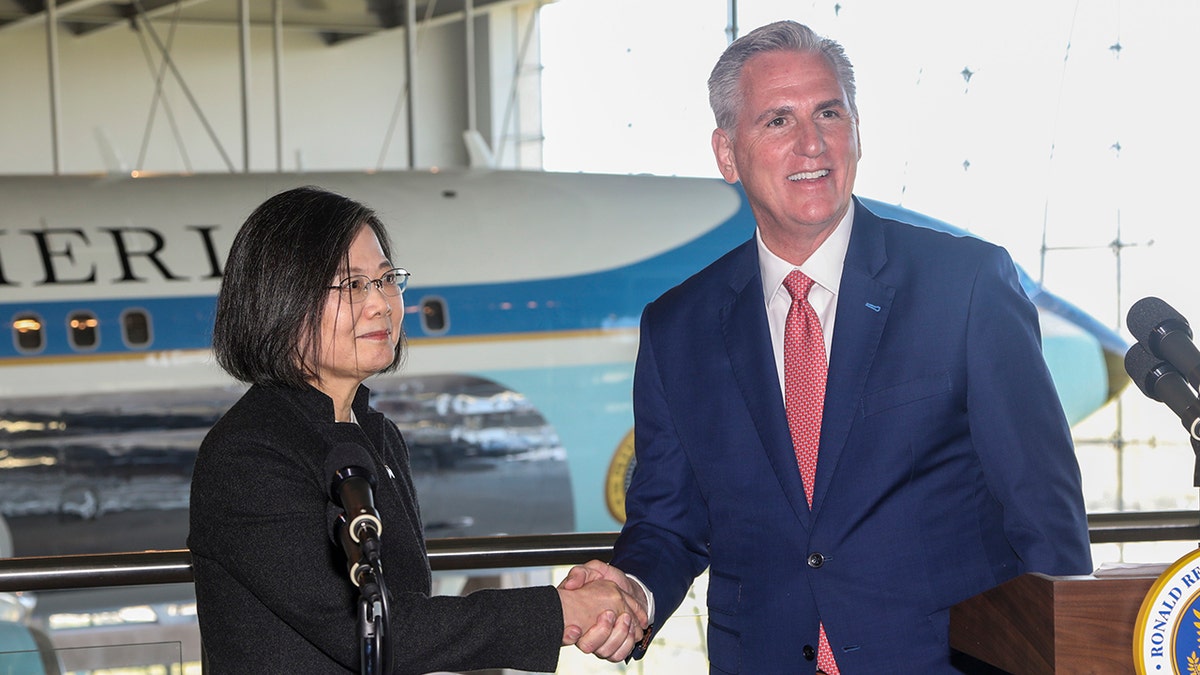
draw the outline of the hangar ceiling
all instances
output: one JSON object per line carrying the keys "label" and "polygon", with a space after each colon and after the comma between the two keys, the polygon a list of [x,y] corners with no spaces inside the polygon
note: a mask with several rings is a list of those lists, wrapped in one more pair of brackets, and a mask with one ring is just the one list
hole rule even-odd
{"label": "hangar ceiling", "polygon": [[[326,42],[332,43],[403,26],[408,9],[404,0],[245,0],[248,19],[252,25],[272,25],[278,7],[282,28],[292,30],[306,30],[319,33]],[[77,36],[131,22],[141,14],[154,18],[173,18],[184,24],[236,25],[239,21],[242,4],[239,0],[55,0],[52,9],[59,24]],[[46,20],[48,7],[44,0],[0,0],[0,31]],[[414,0],[417,20],[424,21],[464,11],[467,0]],[[473,8],[482,8],[505,0],[473,0]]]}
{"label": "hangar ceiling", "polygon": [[[367,94],[375,109],[392,112],[376,164],[381,164],[393,140],[406,165],[457,166],[469,161],[462,140],[463,129],[482,132],[491,148],[531,147],[540,140],[540,126],[527,121],[538,107],[513,105],[516,81],[539,74],[535,66],[522,67],[538,8],[554,0],[0,0],[0,41],[13,35],[15,44],[35,47],[43,40],[47,46],[51,174],[62,173],[68,149],[78,163],[78,149],[98,145],[103,170],[125,172],[126,160],[113,156],[115,147],[139,148],[132,170],[144,170],[251,170],[251,153],[264,158],[267,144],[257,142],[271,130],[271,122],[252,120],[248,100],[259,98],[259,110],[275,110],[275,170],[284,167],[285,141],[290,141],[299,167],[299,138],[315,138],[316,156],[344,164],[332,147],[357,143],[352,130],[335,130],[340,142],[329,142],[321,127],[300,114],[283,122],[282,40],[272,41],[275,89],[261,83],[251,91],[250,59],[227,51],[207,57],[183,51],[184,62],[157,34],[156,26],[202,29],[213,28],[239,35],[242,50],[248,46],[244,27],[315,37],[325,44],[390,44],[393,59],[401,36],[405,68],[416,68],[418,43],[408,38],[429,27],[424,46],[430,55],[421,66],[434,85],[410,87],[414,72],[396,73],[393,66],[381,66],[391,85],[399,78],[403,91],[384,102],[375,88]],[[143,127],[133,122],[118,101],[123,94],[141,102],[146,92],[129,82],[145,82],[146,72],[131,69],[129,77],[92,77],[87,69],[102,64],[86,50],[91,43],[118,55],[113,64],[129,70],[140,52],[150,67],[153,98]],[[203,143],[206,137],[215,149],[217,164],[194,163],[184,144]],[[167,169],[146,158],[153,148],[177,147],[166,156]],[[298,79],[287,91],[292,102],[303,100],[306,83]],[[93,111],[71,103],[91,95],[105,101]],[[60,65],[59,38],[68,39],[72,58]],[[175,116],[179,109],[192,128],[181,132]],[[490,35],[499,14],[505,27],[498,37]],[[226,144],[243,149],[240,163],[225,148]],[[8,51],[40,59],[40,53],[18,48]],[[156,116],[166,121],[154,133],[154,144],[149,141]],[[240,94],[230,99],[229,82],[241,84]],[[241,106],[240,119],[218,112]],[[477,86],[475,69],[480,66],[494,69],[483,74]],[[416,138],[416,118],[424,120],[422,138]],[[386,42],[355,40],[377,34]],[[519,92],[536,92],[538,87],[524,86]],[[368,61],[359,73],[379,65]],[[468,29],[441,28],[469,24]],[[19,100],[45,101],[23,95]],[[499,155],[486,161],[503,162]],[[507,132],[491,129],[502,124]],[[464,22],[472,14],[480,20]]]}

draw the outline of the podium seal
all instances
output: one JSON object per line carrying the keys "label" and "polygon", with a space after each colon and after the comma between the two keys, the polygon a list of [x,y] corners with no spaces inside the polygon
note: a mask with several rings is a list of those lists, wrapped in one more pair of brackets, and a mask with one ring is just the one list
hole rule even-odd
{"label": "podium seal", "polygon": [[1134,626],[1133,659],[1137,675],[1171,674],[1176,675],[1200,675],[1200,548],[1182,557],[1159,576],[1143,600]]}
{"label": "podium seal", "polygon": [[625,497],[636,463],[634,443],[634,431],[631,429],[619,444],[610,463],[606,476],[605,487],[606,504],[610,513],[614,519],[623,524],[626,520],[625,503]]}

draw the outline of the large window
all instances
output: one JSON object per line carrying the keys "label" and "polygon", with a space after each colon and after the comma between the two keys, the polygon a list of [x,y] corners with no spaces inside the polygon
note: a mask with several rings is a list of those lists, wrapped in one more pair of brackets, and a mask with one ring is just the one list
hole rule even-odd
{"label": "large window", "polygon": [[[1200,294],[1191,292],[1200,229],[1181,220],[1177,195],[1191,194],[1195,174],[1189,159],[1200,154],[1200,128],[1186,124],[1146,124],[1146,118],[1190,120],[1200,115],[1200,97],[1194,87],[1181,86],[1179,65],[1196,63],[1195,46],[1186,29],[1200,20],[1200,3],[1082,3],[1072,0],[981,5],[919,0],[905,2],[797,3],[786,0],[740,0],[736,20],[739,34],[776,19],[794,18],[843,43],[855,67],[863,156],[858,169],[855,193],[927,213],[1005,247],[1033,278],[1133,342],[1124,327],[1124,312],[1141,297],[1160,296],[1194,322],[1200,320]],[[542,9],[545,159],[547,170],[719,176],[709,146],[714,122],[707,102],[706,79],[726,41],[730,24],[726,0],[700,0],[681,13],[674,2],[560,0]],[[1130,386],[1114,401],[1073,426],[1089,512],[1195,509],[1198,497],[1191,479],[1195,458],[1185,433],[1170,410]]]}

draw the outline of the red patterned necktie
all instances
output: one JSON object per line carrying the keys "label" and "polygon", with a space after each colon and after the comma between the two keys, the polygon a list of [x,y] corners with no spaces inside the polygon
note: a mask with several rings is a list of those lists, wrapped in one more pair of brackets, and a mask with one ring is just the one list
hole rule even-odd
{"label": "red patterned necktie", "polygon": [[787,417],[798,465],[810,508],[813,501],[813,486],[815,475],[827,374],[827,367],[823,336],[820,322],[808,300],[808,294],[814,282],[798,270],[793,270],[782,282],[793,298],[786,320],[784,347],[785,388]]}
{"label": "red patterned necktie", "polygon": [[[814,484],[827,375],[827,360],[820,321],[808,300],[808,294],[814,282],[798,270],[793,270],[782,282],[792,297],[792,303],[786,318],[784,343],[785,403],[787,418],[797,461],[809,506],[812,506]],[[840,675],[822,622],[820,626],[817,659],[818,669],[830,675]]]}

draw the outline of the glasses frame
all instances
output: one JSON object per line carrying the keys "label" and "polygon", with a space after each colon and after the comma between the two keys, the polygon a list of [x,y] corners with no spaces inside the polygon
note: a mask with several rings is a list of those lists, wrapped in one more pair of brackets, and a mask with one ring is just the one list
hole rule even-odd
{"label": "glasses frame", "polygon": [[[385,297],[402,297],[407,287],[411,274],[407,269],[399,267],[393,267],[378,278],[371,278],[366,275],[352,275],[345,278],[337,285],[327,287],[331,290],[338,290],[343,300],[351,302],[364,302],[367,298],[372,287]],[[358,293],[347,285],[354,280],[365,280],[362,292]],[[398,278],[395,284],[385,284],[384,277],[394,275]],[[395,295],[384,289],[396,289]]]}

